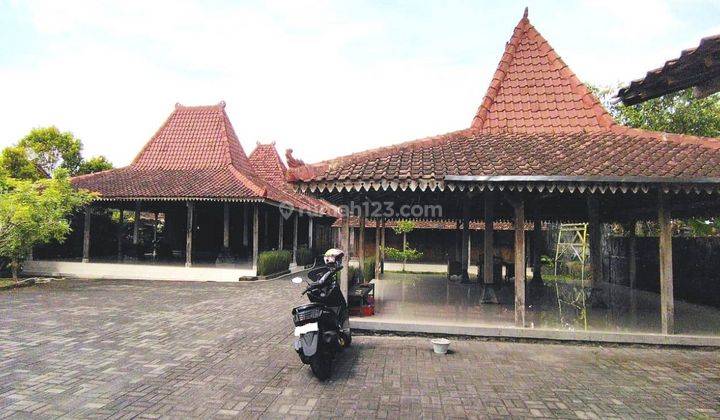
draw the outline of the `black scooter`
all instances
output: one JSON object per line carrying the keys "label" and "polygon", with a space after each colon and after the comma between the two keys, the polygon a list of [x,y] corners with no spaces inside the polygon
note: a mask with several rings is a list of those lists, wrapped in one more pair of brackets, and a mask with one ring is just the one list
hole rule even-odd
{"label": "black scooter", "polygon": [[[307,294],[311,303],[296,307],[292,311],[296,340],[294,344],[294,348],[304,364],[310,364],[312,372],[318,379],[323,380],[329,378],[332,372],[332,366],[336,353],[351,344],[351,336],[347,303],[341,291],[336,274],[342,270],[342,259],[345,253],[336,249],[331,249],[324,254],[325,265],[310,271],[306,280],[308,286],[302,294]],[[304,282],[302,277],[294,277],[291,282],[298,284]]]}

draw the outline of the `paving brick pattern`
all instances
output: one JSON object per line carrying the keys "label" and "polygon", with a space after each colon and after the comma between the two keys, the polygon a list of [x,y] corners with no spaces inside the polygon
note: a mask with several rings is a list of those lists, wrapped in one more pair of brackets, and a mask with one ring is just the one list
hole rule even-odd
{"label": "paving brick pattern", "polygon": [[286,281],[231,284],[118,281],[63,281],[31,288],[0,292],[0,417],[41,418],[64,416],[68,418],[311,417],[438,417],[689,418],[720,417],[720,352],[714,351],[497,342],[472,340],[453,342],[453,354],[443,357],[432,354],[426,338],[356,337],[353,348],[340,355],[336,377],[327,383],[318,383],[292,350],[290,307],[302,301],[297,288]]}

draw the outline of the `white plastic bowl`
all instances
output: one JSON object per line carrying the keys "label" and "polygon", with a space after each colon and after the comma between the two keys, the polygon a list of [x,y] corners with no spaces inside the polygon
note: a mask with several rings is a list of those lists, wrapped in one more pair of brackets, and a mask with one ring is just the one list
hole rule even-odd
{"label": "white plastic bowl", "polygon": [[448,350],[450,343],[451,342],[447,339],[443,338],[439,338],[435,339],[432,339],[431,342],[433,345],[433,349],[436,354],[446,354]]}

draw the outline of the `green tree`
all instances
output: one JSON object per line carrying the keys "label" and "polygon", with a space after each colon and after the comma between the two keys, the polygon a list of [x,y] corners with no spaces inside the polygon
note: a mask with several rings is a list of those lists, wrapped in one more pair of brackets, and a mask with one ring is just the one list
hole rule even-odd
{"label": "green tree", "polygon": [[76,173],[82,162],[81,152],[82,148],[82,142],[69,132],[62,132],[54,126],[31,129],[31,132],[19,141],[18,146],[22,147],[26,149],[31,160],[35,163],[47,173],[50,174],[59,168],[65,168],[72,176]]}
{"label": "green tree", "polygon": [[80,175],[98,172],[108,170],[113,168],[112,163],[107,160],[104,156],[100,155],[82,161],[75,175]]}
{"label": "green tree", "polygon": [[11,146],[4,149],[0,155],[0,165],[6,173],[6,175],[17,179],[22,179],[34,181],[45,177],[41,170],[31,161],[25,148],[18,146]]}
{"label": "green tree", "polygon": [[2,194],[9,190],[9,174],[7,170],[3,167],[0,164],[0,194]]}
{"label": "green tree", "polygon": [[55,172],[53,178],[36,181],[20,180],[10,178],[6,181],[9,189],[0,195],[0,256],[9,259],[13,279],[17,282],[21,264],[35,245],[48,242],[52,240],[63,241],[71,230],[68,218],[72,212],[91,201],[94,196],[86,191],[76,191],[70,184],[67,171],[62,169]]}
{"label": "green tree", "polygon": [[415,228],[415,222],[408,220],[402,220],[397,222],[396,226],[392,228],[396,234],[402,234],[402,240],[403,246],[401,251],[391,247],[385,247],[385,253],[389,259],[402,261],[402,271],[406,272],[406,264],[408,260],[413,261],[422,258],[422,253],[410,247],[407,241],[407,233],[412,232]]}
{"label": "green tree", "polygon": [[[691,88],[670,94],[631,106],[625,106],[620,103],[614,103],[613,97],[619,88],[604,87],[600,88],[590,86],[590,90],[596,95],[618,123],[635,128],[680,134],[713,137],[720,137],[720,94],[715,94],[702,99],[694,99]],[[676,231],[689,231],[691,236],[704,236],[720,234],[720,220],[716,219],[692,219],[674,222]],[[642,230],[649,232],[656,230],[654,223],[646,224]]]}
{"label": "green tree", "polygon": [[720,137],[720,95],[716,94],[702,99],[694,99],[691,88],[670,94],[631,106],[625,106],[619,103],[613,103],[612,96],[617,92],[617,88],[604,87],[604,88],[591,87],[590,89],[599,97],[601,101],[618,123],[635,128],[672,133],[712,137]]}

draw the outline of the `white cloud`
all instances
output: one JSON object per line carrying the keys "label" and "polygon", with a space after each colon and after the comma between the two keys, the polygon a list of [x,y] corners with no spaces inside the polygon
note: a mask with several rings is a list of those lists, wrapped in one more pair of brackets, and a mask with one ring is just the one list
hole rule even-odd
{"label": "white cloud", "polygon": [[[281,149],[292,147],[307,160],[317,160],[386,143],[468,126],[481,91],[479,83],[466,90],[467,81],[476,79],[479,71],[420,61],[386,61],[359,66],[351,65],[343,49],[347,43],[361,38],[369,31],[382,30],[378,22],[352,22],[347,25],[328,6],[278,8],[279,15],[255,13],[251,10],[206,9],[187,2],[180,6],[150,2],[150,7],[124,9],[115,3],[81,2],[69,10],[57,2],[33,3],[32,16],[38,30],[62,42],[49,42],[49,51],[31,68],[0,69],[0,88],[15,101],[0,103],[0,113],[17,116],[5,130],[13,141],[33,126],[52,124],[71,130],[85,141],[87,155],[103,153],[120,165],[127,163],[171,110],[174,103],[201,104],[226,100],[231,118],[248,154],[256,140],[275,140]],[[292,35],[277,21],[294,19]],[[98,33],[98,39],[82,39],[85,33]],[[146,48],[137,48],[136,42],[146,42]]]}
{"label": "white cloud", "polygon": [[594,22],[602,22],[610,37],[618,37],[626,40],[651,39],[675,29],[681,24],[672,9],[670,2],[661,0],[584,0],[587,7],[586,15],[588,18],[585,23]]}
{"label": "white cloud", "polygon": [[[416,56],[373,58],[373,49],[384,48],[402,21],[360,17],[339,9],[344,4],[326,1],[272,1],[258,6],[184,1],[125,2],[95,1],[59,2],[48,0],[15,5],[29,16],[41,46],[31,52],[33,60],[0,67],[0,115],[11,116],[0,125],[0,146],[14,142],[34,126],[53,124],[84,139],[87,155],[104,154],[117,164],[127,164],[165,119],[175,103],[206,104],[223,100],[247,153],[258,140],[275,140],[281,150],[291,146],[305,161],[314,161],[381,145],[437,134],[468,126],[488,84],[504,44],[497,42],[492,56],[447,58],[442,50],[422,51]],[[626,80],[628,72],[644,71],[657,56],[658,45],[652,39],[673,30],[677,23],[667,4],[598,3],[582,6],[598,15],[592,23],[602,22],[606,28],[593,27],[569,14],[562,18],[567,27],[552,25],[555,20],[539,14],[536,25],[584,80]],[[468,42],[471,46],[489,30],[508,36],[518,17],[513,9],[511,22],[497,22],[496,27],[468,28]],[[656,45],[642,57],[621,42],[621,33],[632,22],[636,45]],[[649,8],[660,25],[635,22],[634,13]],[[572,33],[585,33],[597,47],[590,49]],[[442,45],[442,32],[432,37],[435,44]],[[673,50],[665,59],[680,52]],[[361,48],[362,59],[355,54]]]}

